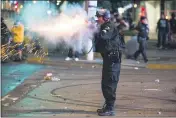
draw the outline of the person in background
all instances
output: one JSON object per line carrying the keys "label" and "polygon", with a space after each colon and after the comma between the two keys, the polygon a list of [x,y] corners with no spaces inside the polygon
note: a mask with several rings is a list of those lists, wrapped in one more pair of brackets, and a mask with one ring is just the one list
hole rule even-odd
{"label": "person in background", "polygon": [[11,31],[13,36],[13,40],[12,41],[15,46],[16,44],[15,49],[16,50],[18,51],[18,55],[19,59],[18,57],[17,61],[21,61],[22,59],[22,51],[23,47],[24,35],[24,27],[22,23],[21,24],[20,20],[16,20],[13,27],[12,27]]}
{"label": "person in background", "polygon": [[120,34],[120,37],[122,41],[122,45],[124,46],[125,49],[125,44],[124,31],[129,29],[129,24],[124,20],[126,19],[122,18],[123,17],[119,15],[121,14],[115,13],[114,12],[115,22],[114,21],[115,25],[117,28]]}
{"label": "person in background", "polygon": [[170,24],[170,28],[171,32],[175,34],[176,32],[176,14],[174,13],[172,13],[171,16],[171,18],[169,22]]}
{"label": "person in background", "polygon": [[[169,22],[170,24],[170,35],[176,35],[176,14],[174,13],[172,13],[171,16],[171,18]],[[176,39],[175,38],[175,40],[176,40]]]}
{"label": "person in background", "polygon": [[134,57],[136,61],[137,59],[140,54],[141,53],[143,57],[145,63],[149,62],[148,61],[146,53],[146,45],[148,37],[149,32],[149,28],[146,17],[144,17],[142,16],[139,23],[138,22],[138,27],[137,25],[136,29],[138,32],[137,40],[138,40],[139,45],[139,49],[135,52]]}
{"label": "person in background", "polygon": [[73,44],[72,42],[73,45],[69,47],[69,49],[67,57],[64,59],[67,61],[69,61],[73,59],[76,61],[79,61],[79,51],[78,53],[77,49],[79,46],[78,42],[79,44],[78,38],[80,34],[78,33],[80,32],[76,33],[72,36],[72,38]]}
{"label": "person in background", "polygon": [[5,18],[1,17],[1,45],[4,45],[10,42],[11,37],[11,33],[8,28],[4,21],[4,19]]}
{"label": "person in background", "polygon": [[169,30],[169,23],[167,19],[166,19],[164,14],[162,12],[161,17],[158,21],[157,24],[157,29],[155,30],[158,30],[158,40],[157,47],[160,49],[165,49],[166,47],[166,41]]}

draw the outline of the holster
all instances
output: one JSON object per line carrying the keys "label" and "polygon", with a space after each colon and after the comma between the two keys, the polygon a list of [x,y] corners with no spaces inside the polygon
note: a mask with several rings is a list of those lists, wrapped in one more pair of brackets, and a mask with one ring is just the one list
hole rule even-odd
{"label": "holster", "polygon": [[119,51],[110,51],[112,52],[108,52],[108,56],[109,58],[112,62],[113,63],[121,63],[121,52]]}

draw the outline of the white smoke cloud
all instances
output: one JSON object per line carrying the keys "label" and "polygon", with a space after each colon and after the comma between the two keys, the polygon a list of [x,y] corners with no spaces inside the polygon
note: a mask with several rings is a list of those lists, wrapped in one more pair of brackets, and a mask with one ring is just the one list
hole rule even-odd
{"label": "white smoke cloud", "polygon": [[47,14],[48,9],[47,4],[35,4],[35,7],[29,8],[31,7],[25,7],[25,11],[23,15],[24,17],[23,17],[28,26],[30,31],[35,32],[39,34],[44,37],[49,42],[57,43],[63,40],[70,46],[74,48],[76,50],[80,52],[81,52],[81,50],[87,46],[87,42],[93,37],[93,34],[95,30],[95,28],[88,28],[89,25],[90,27],[90,22],[88,22],[88,17],[86,12],[80,5],[76,4],[63,4],[66,6],[62,7],[62,12],[58,15],[52,16],[52,12],[56,12],[55,8],[50,6],[50,10],[52,11],[51,15]]}

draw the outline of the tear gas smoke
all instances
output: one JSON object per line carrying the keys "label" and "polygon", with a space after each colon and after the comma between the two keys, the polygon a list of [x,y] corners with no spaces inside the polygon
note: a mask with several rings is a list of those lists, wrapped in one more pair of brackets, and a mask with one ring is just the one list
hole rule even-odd
{"label": "tear gas smoke", "polygon": [[121,7],[119,8],[118,9],[120,15],[121,15],[127,10],[133,7],[133,6],[134,5],[131,4],[127,5],[122,8]]}
{"label": "tear gas smoke", "polygon": [[46,41],[51,42],[54,44],[59,43],[59,42],[64,40],[68,46],[70,46],[74,48],[74,50],[81,52],[81,50],[87,46],[86,42],[91,39],[92,39],[94,31],[96,31],[95,27],[90,28],[90,21],[88,21],[87,13],[86,12],[80,5],[76,4],[63,4],[67,6],[65,6],[61,13],[53,15],[53,13],[57,13],[55,8],[50,6],[50,9],[51,13],[47,15],[48,7],[47,3],[43,4],[37,3],[39,4],[34,4],[34,7],[26,6],[22,15],[23,19],[26,23],[29,29],[29,31],[35,32],[41,36],[43,36]]}

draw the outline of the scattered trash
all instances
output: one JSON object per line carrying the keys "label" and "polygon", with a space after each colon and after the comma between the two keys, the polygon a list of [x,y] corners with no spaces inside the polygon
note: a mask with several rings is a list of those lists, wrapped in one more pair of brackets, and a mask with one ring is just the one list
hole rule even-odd
{"label": "scattered trash", "polygon": [[14,101],[18,100],[18,98],[10,98]]}
{"label": "scattered trash", "polygon": [[52,73],[47,73],[47,75],[43,78],[46,80],[59,81],[60,81],[60,79],[56,77],[55,76],[54,78]]}
{"label": "scattered trash", "polygon": [[53,97],[60,97],[62,95],[54,95],[52,94]]}
{"label": "scattered trash", "polygon": [[93,65],[92,68],[93,68],[97,67]]}
{"label": "scattered trash", "polygon": [[60,81],[60,79],[56,77],[52,77],[51,80],[54,81]]}
{"label": "scattered trash", "polygon": [[36,87],[38,85],[31,85],[31,87]]}
{"label": "scattered trash", "polygon": [[159,115],[161,115],[161,112],[158,112]]}
{"label": "scattered trash", "polygon": [[162,91],[159,89],[145,89],[143,90],[154,91]]}
{"label": "scattered trash", "polygon": [[9,103],[5,103],[5,104],[2,105],[4,106],[9,106]]}
{"label": "scattered trash", "polygon": [[47,76],[50,76],[51,78],[52,74],[53,73],[47,73],[46,77]]}
{"label": "scattered trash", "polygon": [[154,81],[159,83],[160,81],[161,80],[157,79]]}
{"label": "scattered trash", "polygon": [[43,78],[46,80],[51,80],[52,76],[52,73],[47,73],[45,77]]}
{"label": "scattered trash", "polygon": [[140,68],[136,67],[133,69],[137,70]]}
{"label": "scattered trash", "polygon": [[9,98],[10,95],[7,95],[0,100],[3,101],[8,98]]}
{"label": "scattered trash", "polygon": [[135,62],[139,64],[141,62],[137,61]]}

